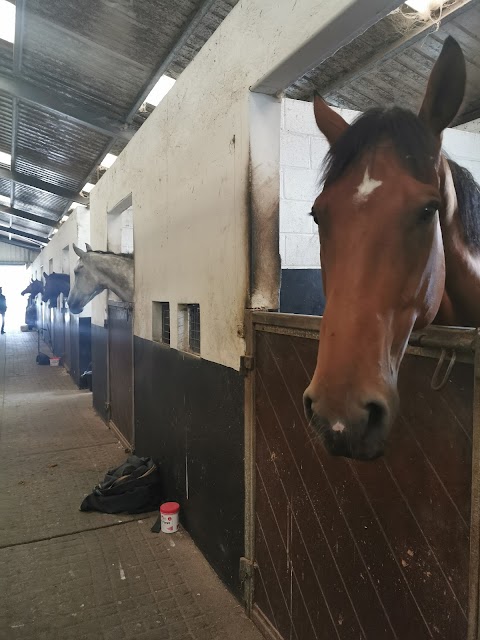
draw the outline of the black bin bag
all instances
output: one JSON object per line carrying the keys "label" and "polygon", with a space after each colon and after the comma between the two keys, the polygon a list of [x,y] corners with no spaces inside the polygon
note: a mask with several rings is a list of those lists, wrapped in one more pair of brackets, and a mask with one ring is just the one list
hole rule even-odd
{"label": "black bin bag", "polygon": [[109,470],[104,478],[83,501],[80,507],[80,511],[97,511],[107,513],[126,513],[130,514],[151,512],[158,509],[162,499],[160,474],[157,466],[151,458],[143,457],[141,458],[131,454],[125,462],[117,468]]}

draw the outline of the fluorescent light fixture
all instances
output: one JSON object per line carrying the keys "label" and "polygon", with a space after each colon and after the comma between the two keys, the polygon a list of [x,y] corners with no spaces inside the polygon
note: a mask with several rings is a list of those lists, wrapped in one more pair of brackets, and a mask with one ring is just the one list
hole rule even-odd
{"label": "fluorescent light fixture", "polygon": [[444,4],[445,0],[406,0],[405,3],[407,6],[421,14],[427,14],[440,8]]}
{"label": "fluorescent light fixture", "polygon": [[86,183],[81,190],[82,191],[88,193],[90,193],[94,187],[95,185],[91,183]]}
{"label": "fluorescent light fixture", "polygon": [[10,197],[4,196],[5,195],[0,195],[0,203],[6,205],[6,206],[10,206],[11,200],[10,202]]}
{"label": "fluorescent light fixture", "polygon": [[64,215],[61,219],[61,223],[63,223],[67,221],[69,217],[70,216]]}
{"label": "fluorescent light fixture", "polygon": [[175,83],[175,79],[165,75],[162,75],[151,91],[148,95],[145,101],[153,106],[157,106],[170,90]]}
{"label": "fluorescent light fixture", "polygon": [[5,165],[9,167],[11,166],[11,155],[7,153],[0,151],[0,164]]}
{"label": "fluorescent light fixture", "polygon": [[58,231],[58,229],[56,228],[52,230],[52,235],[55,235]]}
{"label": "fluorescent light fixture", "polygon": [[114,155],[109,153],[108,153],[100,163],[100,167],[107,168],[107,169],[111,167],[118,157]]}
{"label": "fluorescent light fixture", "polygon": [[15,38],[15,19],[16,9],[14,4],[5,0],[0,0],[0,39],[13,43]]}

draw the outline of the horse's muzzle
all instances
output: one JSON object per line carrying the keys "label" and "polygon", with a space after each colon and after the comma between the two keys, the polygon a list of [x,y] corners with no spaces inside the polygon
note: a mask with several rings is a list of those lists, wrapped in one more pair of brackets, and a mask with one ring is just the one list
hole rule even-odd
{"label": "horse's muzzle", "polygon": [[361,460],[372,460],[383,455],[387,436],[389,432],[392,418],[392,411],[388,401],[380,396],[365,399],[349,405],[344,412],[345,417],[339,412],[328,410],[324,401],[311,399],[308,388],[303,397],[305,414],[309,423],[323,441],[327,450],[331,455],[340,456]]}

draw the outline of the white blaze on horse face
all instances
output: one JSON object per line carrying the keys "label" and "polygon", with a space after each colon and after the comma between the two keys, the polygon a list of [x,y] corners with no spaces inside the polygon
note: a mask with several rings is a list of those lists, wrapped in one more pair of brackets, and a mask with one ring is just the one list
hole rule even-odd
{"label": "white blaze on horse face", "polygon": [[357,186],[357,191],[354,197],[354,203],[360,204],[366,201],[373,191],[382,185],[382,181],[376,180],[370,177],[368,167],[367,167],[362,181],[358,187]]}
{"label": "white blaze on horse face", "polygon": [[336,432],[343,432],[345,429],[346,428],[344,424],[338,421],[332,426],[332,430]]}

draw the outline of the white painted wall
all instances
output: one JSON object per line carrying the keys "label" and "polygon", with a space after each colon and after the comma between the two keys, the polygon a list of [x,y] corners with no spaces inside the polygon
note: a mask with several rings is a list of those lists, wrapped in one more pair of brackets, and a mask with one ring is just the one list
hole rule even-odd
{"label": "white painted wall", "polygon": [[458,126],[453,129],[463,131],[468,131],[474,133],[480,133],[480,118],[476,119]]}
{"label": "white painted wall", "polygon": [[[249,295],[249,90],[274,69],[296,69],[297,76],[326,55],[337,45],[399,3],[394,0],[304,0],[296,3],[289,0],[241,0],[234,8],[177,81],[175,85],[91,193],[92,242],[96,248],[107,249],[107,213],[131,193],[134,213],[135,275],[135,309],[134,334],[152,340],[152,300],[169,301],[171,306],[171,346],[177,347],[177,309],[179,304],[199,303],[201,307],[201,354],[203,358],[237,369],[245,349],[243,335],[244,311]],[[105,297],[99,296],[93,302],[92,323],[102,326],[105,318]],[[322,37],[335,19],[339,42],[332,43],[332,28],[323,42],[329,41],[328,50],[322,48]]]}
{"label": "white painted wall", "polygon": [[[85,249],[85,243],[90,243],[90,210],[82,206],[78,206],[69,216],[68,220],[59,227],[58,231],[30,266],[29,275],[35,279],[43,279],[43,271],[48,272],[51,260],[52,270],[58,273],[67,273],[66,267],[68,262],[71,285],[73,287],[74,275],[73,271],[78,260],[78,258],[73,249],[73,243],[77,244],[80,248]],[[91,303],[89,303],[80,315],[82,317],[91,317]],[[64,251],[68,246],[68,254]]]}
{"label": "white painted wall", "polygon": [[[308,214],[318,191],[318,184],[322,162],[328,150],[328,144],[323,135],[319,132],[314,119],[312,103],[285,99],[282,102],[282,114],[280,138],[280,163],[281,167],[280,200],[280,252],[283,268],[320,268],[318,227]],[[446,129],[443,139],[443,148],[451,158],[469,170],[480,184],[480,133],[456,129]],[[342,109],[336,109],[349,123],[358,116],[359,112]]]}

